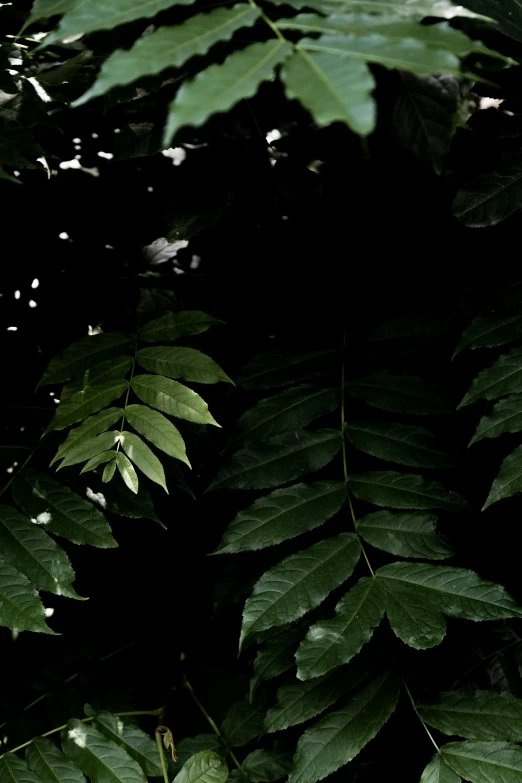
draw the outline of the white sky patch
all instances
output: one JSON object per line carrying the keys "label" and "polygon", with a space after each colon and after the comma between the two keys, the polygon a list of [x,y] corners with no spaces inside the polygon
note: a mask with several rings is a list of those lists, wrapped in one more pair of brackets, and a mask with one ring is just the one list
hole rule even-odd
{"label": "white sky patch", "polygon": [[98,151],[97,154],[100,157],[109,160],[113,159],[114,155],[111,153],[102,151]]}
{"label": "white sky patch", "polygon": [[15,332],[19,329],[15,326],[9,326],[8,328],[7,326],[7,331],[10,331]]}
{"label": "white sky patch", "polygon": [[69,239],[69,235],[64,231],[59,234],[59,238],[62,240],[67,240]]}
{"label": "white sky patch", "polygon": [[32,300],[29,300],[29,307],[33,309],[37,307],[37,305],[36,301]]}
{"label": "white sky patch", "polygon": [[36,278],[32,280],[31,287],[33,290],[38,288],[39,286],[39,279]]}
{"label": "white sky patch", "polygon": [[277,129],[273,129],[266,134],[266,140],[269,144],[280,139],[281,139],[282,135],[280,131]]}
{"label": "white sky patch", "polygon": [[179,166],[186,158],[187,154],[185,149],[181,147],[174,148],[170,148],[162,151],[161,153],[163,156],[171,159],[174,166]]}
{"label": "white sky patch", "polygon": [[14,291],[14,296],[15,300],[19,300],[21,295],[21,292],[19,290],[15,290],[17,291]]}

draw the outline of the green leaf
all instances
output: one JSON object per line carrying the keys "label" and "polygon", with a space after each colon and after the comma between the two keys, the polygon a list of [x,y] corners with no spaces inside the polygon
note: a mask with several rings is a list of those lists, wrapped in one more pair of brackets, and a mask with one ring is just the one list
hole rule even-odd
{"label": "green leaf", "polygon": [[437,482],[428,482],[418,475],[389,471],[375,472],[354,474],[348,478],[348,486],[357,498],[377,505],[403,509],[429,509],[438,508],[453,512],[466,510],[469,506],[465,500],[455,492],[447,489],[441,484]]}
{"label": "green leaf", "polygon": [[178,313],[167,313],[159,318],[148,323],[139,330],[139,340],[146,342],[172,341],[183,337],[195,335],[205,332],[212,326],[223,322],[207,314],[200,311],[195,311],[188,310]]}
{"label": "green leaf", "polygon": [[522,446],[519,446],[509,455],[503,461],[499,472],[493,483],[490,491],[482,510],[484,510],[495,502],[512,496],[522,490]]}
{"label": "green leaf", "polygon": [[[461,6],[457,6],[448,0],[289,0],[269,0],[277,5],[290,5],[295,8],[316,8],[326,13],[333,13],[339,11],[350,11],[374,13],[396,14],[422,18],[430,16],[451,19],[457,17],[485,18],[478,14]],[[468,4],[475,2],[488,2],[488,0],[467,0]]]}
{"label": "green leaf", "polygon": [[[150,371],[171,378],[182,378],[187,381],[209,384],[217,383],[223,381],[234,384],[223,370],[209,357],[205,354],[192,348],[180,347],[159,346],[144,348],[137,352],[136,358],[140,365]],[[229,9],[217,9],[221,11]]]}
{"label": "green leaf", "polygon": [[149,440],[157,447],[169,455],[191,466],[186,454],[184,441],[177,428],[165,417],[160,413],[145,406],[136,404],[127,406],[125,410],[126,419],[139,433]]}
{"label": "green leaf", "polygon": [[0,558],[0,625],[20,631],[25,630],[49,634],[53,633],[45,623],[45,610],[39,598],[38,594],[25,575],[13,568],[11,564]]}
{"label": "green leaf", "polygon": [[368,376],[351,381],[347,381],[345,388],[347,392],[372,406],[393,412],[417,415],[431,415],[451,412],[454,408],[451,402],[441,390],[427,386],[420,378],[405,375],[399,376],[390,375],[387,371],[379,371]]}
{"label": "green leaf", "polygon": [[252,44],[241,50],[233,52],[222,64],[215,64],[197,74],[194,79],[183,83],[170,106],[163,140],[164,146],[169,146],[178,129],[187,125],[195,127],[202,126],[211,115],[227,111],[241,100],[254,96],[261,82],[274,78],[274,68],[291,53],[291,43],[274,38],[264,42]]}
{"label": "green leaf", "polygon": [[188,737],[181,740],[176,745],[177,762],[175,764],[175,768],[181,768],[188,759],[202,750],[210,750],[214,751],[224,758],[227,753],[221,738],[214,734],[202,734],[192,737]]}
{"label": "green leaf", "polygon": [[280,352],[263,353],[257,356],[245,365],[236,381],[237,385],[249,390],[266,389],[298,383],[313,377],[323,374],[330,369],[334,355],[333,350],[316,350],[304,353]]}
{"label": "green leaf", "polygon": [[266,711],[266,704],[264,698],[258,698],[251,703],[247,701],[239,701],[234,703],[229,710],[221,726],[221,732],[224,736],[225,740],[229,747],[240,747],[247,744],[261,733],[263,725],[264,715]]}
{"label": "green leaf", "polygon": [[49,384],[54,384],[70,380],[73,376],[99,362],[117,355],[126,349],[130,343],[130,339],[127,335],[114,333],[106,334],[104,333],[83,338],[69,346],[64,352],[52,359],[38,386]]}
{"label": "green leaf", "polygon": [[319,125],[328,125],[336,121],[341,121],[348,125],[354,132],[364,136],[369,135],[374,130],[376,118],[375,104],[372,95],[375,85],[375,81],[366,63],[362,61],[349,62],[335,54],[320,54],[311,55],[300,49],[287,62],[282,71],[282,79],[285,85],[287,98],[299,100]]}
{"label": "green leaf", "polygon": [[508,740],[514,742],[522,742],[522,701],[508,693],[498,693],[478,690],[471,693],[463,692],[450,692],[441,694],[437,703],[426,705],[418,705],[418,711],[426,723],[451,736],[460,736],[468,739],[485,740]]}
{"label": "green leaf", "polygon": [[446,763],[440,754],[436,753],[433,757],[424,770],[421,777],[420,783],[461,783],[461,779]]}
{"label": "green leaf", "polygon": [[242,767],[247,776],[248,780],[252,783],[274,783],[282,778],[287,776],[292,767],[292,755],[283,750],[269,749],[260,748],[251,752],[243,761]]}
{"label": "green leaf", "polygon": [[195,392],[180,383],[158,375],[138,375],[133,378],[131,385],[138,397],[148,405],[170,415],[200,424],[211,424],[220,427],[209,412],[207,403]]}
{"label": "green leaf", "polygon": [[100,732],[77,719],[69,720],[67,725],[62,732],[62,745],[65,755],[94,783],[146,783],[145,775],[138,764],[120,747],[107,739]]}
{"label": "green leaf", "polygon": [[107,483],[111,481],[115,473],[117,465],[117,461],[114,457],[105,467],[102,476],[102,482]]}
{"label": "green leaf", "polygon": [[474,350],[480,348],[487,348],[500,346],[515,340],[522,339],[522,313],[500,317],[479,317],[475,318],[464,332],[454,352],[454,356],[468,348]]}
{"label": "green leaf", "polygon": [[43,783],[33,771],[29,769],[25,762],[13,753],[6,753],[0,760],[0,783]]}
{"label": "green leaf", "polygon": [[234,443],[240,440],[242,444],[254,444],[283,433],[302,429],[314,420],[336,409],[339,404],[339,395],[337,390],[307,385],[303,385],[260,400],[254,407],[246,411],[240,418],[237,424]]}
{"label": "green leaf", "polygon": [[367,668],[363,665],[357,666],[344,666],[323,676],[302,682],[293,682],[280,688],[276,695],[276,705],[268,710],[265,718],[264,729],[266,733],[276,732],[304,722],[318,715],[339,700],[347,690],[356,687],[367,674]]}
{"label": "green leaf", "polygon": [[328,429],[319,429],[312,432],[302,430],[281,435],[270,439],[251,448],[247,446],[235,453],[227,464],[223,466],[209,488],[256,489],[268,488],[287,483],[303,475],[317,471],[330,462],[342,446],[342,435],[338,430]]}
{"label": "green leaf", "polygon": [[302,483],[283,489],[276,490],[257,500],[250,506],[238,514],[226,530],[220,545],[214,554],[227,554],[236,552],[257,550],[265,547],[274,545],[320,526],[338,512],[346,499],[346,489],[343,482],[319,481],[308,485]]}
{"label": "green leaf", "polygon": [[501,400],[494,406],[490,415],[482,418],[473,437],[470,441],[469,446],[485,438],[495,438],[505,433],[522,432],[522,395],[511,395]]}
{"label": "green leaf", "polygon": [[519,3],[515,0],[505,0],[501,3],[495,2],[495,0],[466,0],[466,6],[472,11],[492,18],[498,23],[500,28],[504,33],[517,41],[522,41],[522,12]]}
{"label": "green leaf", "polygon": [[102,464],[109,462],[114,459],[115,455],[115,451],[107,451],[90,459],[82,468],[80,472],[82,474],[94,470]]}
{"label": "green leaf", "polygon": [[394,711],[398,697],[398,687],[395,677],[388,671],[356,693],[343,708],[328,714],[311,728],[304,732],[299,741],[294,759],[294,767],[289,777],[289,783],[313,783],[326,777],[355,757],[362,749],[379,731]]}
{"label": "green leaf", "polygon": [[444,559],[453,556],[453,550],[445,537],[438,534],[436,528],[437,516],[433,514],[405,513],[396,513],[384,510],[368,515],[359,520],[357,525],[360,535],[369,543],[379,549],[401,557],[425,558],[435,560]]}
{"label": "green leaf", "polygon": [[410,646],[420,649],[431,647],[441,642],[445,632],[445,623],[440,613],[476,621],[503,619],[522,616],[522,611],[510,595],[500,586],[482,579],[472,571],[446,566],[438,566],[422,563],[399,562],[390,564],[378,570],[376,575],[383,583],[388,593],[387,613],[391,625],[397,636]]}
{"label": "green leaf", "polygon": [[176,27],[160,27],[144,38],[139,38],[129,51],[120,49],[112,53],[104,63],[96,82],[87,92],[74,102],[72,106],[78,106],[93,98],[104,94],[114,87],[129,84],[142,77],[160,73],[167,68],[179,67],[191,57],[204,54],[217,42],[229,40],[235,31],[243,27],[252,26],[262,13],[258,8],[241,3],[231,8],[218,8],[208,13],[197,14]]}
{"label": "green leaf", "polygon": [[69,761],[53,742],[43,737],[36,737],[28,747],[25,755],[27,764],[43,783],[86,783],[85,777],[73,763]]}
{"label": "green leaf", "polygon": [[288,557],[264,574],[255,585],[252,595],[245,604],[240,641],[240,646],[247,635],[296,620],[320,604],[329,593],[348,579],[357,564],[360,553],[360,545],[356,537],[350,533],[344,533],[339,536],[321,541],[308,548]]}
{"label": "green leaf", "polygon": [[102,433],[93,438],[87,440],[67,451],[61,463],[57,468],[57,472],[65,467],[80,463],[92,458],[99,454],[112,448],[117,441],[120,432],[112,429],[111,431]]}
{"label": "green leaf", "polygon": [[459,409],[480,399],[491,400],[509,394],[522,392],[522,346],[501,356],[488,368],[480,373],[474,380],[470,388],[458,406]]}
{"label": "green leaf", "polygon": [[495,225],[506,218],[522,206],[522,167],[519,161],[499,160],[494,165],[461,188],[453,202],[453,213],[463,224],[469,227],[483,227]]}
{"label": "green leaf", "polygon": [[26,468],[23,473],[15,480],[13,487],[13,496],[15,501],[30,518],[50,531],[66,538],[76,544],[87,544],[102,548],[112,548],[117,546],[117,542],[113,538],[110,527],[102,513],[91,504],[69,489],[48,476]]}
{"label": "green leaf", "polygon": [[94,725],[105,737],[121,747],[138,763],[146,775],[152,777],[158,777],[162,775],[157,746],[150,736],[137,727],[126,725],[121,719],[106,711],[102,711],[95,715]]}
{"label": "green leaf", "polygon": [[490,742],[473,741],[449,743],[441,748],[441,753],[444,760],[456,773],[472,783],[492,783],[492,781],[502,781],[502,783],[520,783],[522,772],[522,749],[517,745],[505,742]]}
{"label": "green leaf", "polygon": [[123,408],[108,408],[89,417],[78,426],[71,430],[67,437],[59,447],[50,465],[52,465],[58,460],[66,455],[66,453],[91,439],[100,433],[106,430],[123,416]]}
{"label": "green leaf", "polygon": [[134,359],[130,356],[122,355],[96,364],[85,371],[79,379],[83,388],[94,383],[103,383],[110,380],[124,378],[131,369]]}
{"label": "green leaf", "polygon": [[324,674],[333,668],[349,662],[370,639],[375,628],[380,624],[386,608],[386,592],[375,578],[364,577],[337,603],[335,618],[312,625],[297,652],[296,659],[298,666],[297,676],[302,680],[307,680]]}
{"label": "green leaf", "polygon": [[72,587],[75,575],[67,555],[43,530],[13,508],[2,504],[0,508],[0,544],[3,557],[8,558],[13,567],[25,574],[36,588],[72,598],[80,598]]}
{"label": "green leaf", "polygon": [[420,427],[395,423],[391,424],[379,422],[358,421],[345,423],[345,434],[349,441],[357,448],[366,453],[384,460],[414,467],[429,468],[450,468],[454,463],[451,458],[437,447],[434,436],[428,431]]}
{"label": "green leaf", "polygon": [[224,760],[215,752],[208,750],[203,750],[188,759],[181,770],[174,779],[174,783],[226,783],[228,776],[228,767]]}
{"label": "green leaf", "polygon": [[54,418],[48,427],[47,431],[64,429],[73,424],[100,410],[123,394],[129,386],[125,380],[113,380],[102,384],[96,384],[87,387],[83,390],[76,393],[59,405]]}
{"label": "green leaf", "polygon": [[[166,484],[164,471],[161,463],[151,450],[139,437],[132,433],[125,431],[122,434],[122,446],[127,456],[149,479],[163,487],[168,495],[168,490]],[[128,465],[118,457],[116,457],[119,470],[126,484],[132,491],[137,492],[137,478],[134,478]]]}
{"label": "green leaf", "polygon": [[292,626],[266,641],[258,651],[253,666],[253,673],[250,683],[250,699],[251,701],[260,682],[275,678],[294,666],[294,656],[298,645],[303,636],[303,629],[299,624]]}

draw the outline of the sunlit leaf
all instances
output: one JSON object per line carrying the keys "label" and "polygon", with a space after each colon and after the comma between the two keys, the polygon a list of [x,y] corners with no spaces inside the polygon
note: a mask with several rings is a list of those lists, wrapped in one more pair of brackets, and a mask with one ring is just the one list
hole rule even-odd
{"label": "sunlit leaf", "polygon": [[83,466],[80,472],[81,474],[95,469],[102,464],[109,462],[113,460],[116,452],[112,451],[107,451],[92,458]]}
{"label": "sunlit leaf", "polygon": [[123,720],[108,712],[104,711],[96,714],[94,722],[94,726],[105,736],[110,740],[124,749],[141,767],[146,775],[152,777],[158,777],[162,775],[157,746],[152,738],[140,729],[134,726],[125,724]]}
{"label": "sunlit leaf", "polygon": [[67,437],[59,447],[50,465],[52,465],[59,459],[65,456],[68,451],[79,446],[107,429],[122,417],[124,409],[111,407],[89,417],[78,426],[71,430]]}
{"label": "sunlit leaf", "polygon": [[173,379],[181,378],[187,381],[208,384],[212,384],[222,381],[233,383],[223,370],[209,357],[205,354],[192,348],[159,346],[141,349],[135,356],[140,365],[150,371]]}
{"label": "sunlit leaf", "polygon": [[226,783],[228,776],[228,768],[223,758],[213,751],[207,750],[203,750],[189,758],[178,774],[174,779],[175,783]]}
{"label": "sunlit leaf", "polygon": [[35,773],[43,783],[86,783],[85,777],[75,765],[68,759],[64,755],[52,741],[43,737],[36,737],[26,750],[26,761],[31,770]]}
{"label": "sunlit leaf", "polygon": [[125,750],[109,740],[93,727],[89,726],[77,719],[69,720],[67,725],[62,732],[62,745],[64,753],[77,767],[95,783],[146,783],[146,779],[142,770],[135,760],[131,758]]}
{"label": "sunlit leaf", "polygon": [[72,344],[62,353],[52,359],[41,379],[39,385],[60,383],[68,380],[78,373],[103,360],[124,352],[132,340],[126,335],[114,333],[107,334],[103,333],[83,338]]}
{"label": "sunlit leaf", "polygon": [[441,755],[437,753],[433,757],[424,770],[421,777],[420,783],[461,783],[461,779],[446,763]]}
{"label": "sunlit leaf", "polygon": [[173,341],[181,337],[196,335],[206,331],[215,324],[222,323],[220,320],[200,311],[187,310],[177,313],[168,313],[155,320],[151,321],[141,328],[139,332],[139,339],[145,342]]}
{"label": "sunlit leaf", "polygon": [[45,610],[35,589],[24,574],[12,567],[12,565],[0,558],[0,625],[21,631],[26,630],[50,634],[54,632],[45,623]]}
{"label": "sunlit leaf", "polygon": [[117,441],[119,434],[115,429],[108,432],[103,432],[96,436],[87,440],[81,442],[79,446],[74,446],[64,454],[61,464],[57,467],[57,472],[63,468],[69,466],[83,462],[91,458],[112,448]]}
{"label": "sunlit leaf", "polygon": [[[151,450],[139,437],[132,433],[125,431],[122,434],[122,446],[127,456],[149,479],[163,487],[168,494],[168,490],[166,484],[164,471],[160,461]],[[116,457],[119,469],[125,482],[130,489],[135,492],[137,491],[137,484],[128,466],[120,458]]]}
{"label": "sunlit leaf", "polygon": [[164,416],[158,412],[142,405],[127,405],[125,412],[126,419],[137,431],[164,452],[190,466],[186,453],[183,438],[175,426]]}
{"label": "sunlit leaf", "polygon": [[131,383],[133,389],[139,398],[148,405],[170,415],[200,424],[212,424],[216,426],[220,426],[209,412],[207,403],[197,393],[180,383],[158,375],[139,375],[134,377]]}
{"label": "sunlit leaf", "polygon": [[450,743],[441,747],[441,753],[444,760],[456,773],[472,783],[488,783],[499,781],[503,783],[519,783],[522,775],[522,748],[517,745],[505,742],[470,741]]}
{"label": "sunlit leaf", "polygon": [[114,380],[102,384],[89,386],[83,390],[76,393],[59,405],[54,418],[49,425],[48,430],[60,430],[80,421],[103,408],[121,396],[128,388],[127,382],[123,380]]}

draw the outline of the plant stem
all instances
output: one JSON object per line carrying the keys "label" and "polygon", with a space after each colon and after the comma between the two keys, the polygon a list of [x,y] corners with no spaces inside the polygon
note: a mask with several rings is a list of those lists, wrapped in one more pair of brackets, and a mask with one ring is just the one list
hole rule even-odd
{"label": "plant stem", "polygon": [[163,745],[161,733],[156,728],[155,734],[156,742],[160,758],[163,775],[164,783],[169,783],[168,772]]}
{"label": "plant stem", "polygon": [[436,749],[437,753],[440,753],[440,749],[433,737],[424,720],[418,711],[415,703],[409,688],[404,678],[402,681],[405,689],[408,695],[414,711],[417,716],[422,724],[426,732],[432,743]]}
{"label": "plant stem", "polygon": [[239,770],[241,766],[237,758],[233,752],[228,746],[224,737],[217,725],[195,693],[188,679],[184,675],[183,686],[190,694],[193,700],[211,727],[214,732],[223,742],[227,747],[230,755],[234,763]]}
{"label": "plant stem", "polygon": [[[131,385],[134,373],[136,362],[136,357],[138,342],[138,336],[136,335],[134,346],[134,351],[133,355],[132,360],[131,370],[126,394],[121,422],[120,433],[121,437],[125,423],[125,414],[128,403],[130,393]],[[121,438],[119,437],[116,449],[117,453],[120,450]]]}
{"label": "plant stem", "polygon": [[[260,16],[263,20],[271,29],[275,34],[279,40],[286,43],[288,42],[275,22],[273,22],[263,11]],[[249,0],[250,5],[255,8],[259,9],[259,7],[255,1],[256,0]]]}
{"label": "plant stem", "polygon": [[41,442],[40,440],[36,446],[27,457],[17,471],[13,471],[13,474],[4,487],[0,491],[0,496],[1,498],[9,488],[18,474],[25,468],[34,455]]}

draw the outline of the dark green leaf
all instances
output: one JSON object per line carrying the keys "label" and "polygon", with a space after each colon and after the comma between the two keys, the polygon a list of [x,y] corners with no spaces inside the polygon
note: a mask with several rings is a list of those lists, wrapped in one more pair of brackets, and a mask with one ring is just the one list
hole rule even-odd
{"label": "dark green leaf", "polygon": [[40,779],[26,764],[23,760],[19,758],[13,753],[6,753],[0,760],[0,783],[43,783]]}
{"label": "dark green leaf", "polygon": [[433,514],[423,514],[415,512],[397,513],[384,510],[366,516],[358,521],[358,530],[361,536],[369,543],[377,548],[401,557],[424,558],[438,560],[453,556],[453,550],[445,537],[438,534],[436,528],[437,516]]}
{"label": "dark green leaf", "polygon": [[174,779],[175,783],[226,783],[228,776],[228,768],[223,758],[213,751],[208,750],[204,750],[197,753],[186,761],[181,770]]}
{"label": "dark green leaf", "polygon": [[155,320],[148,323],[139,330],[139,339],[145,342],[173,341],[181,337],[196,335],[206,331],[215,324],[223,322],[203,312],[186,310],[178,313],[168,313]]}
{"label": "dark green leaf", "polygon": [[92,783],[146,783],[146,778],[139,765],[122,748],[110,741],[94,728],[76,719],[69,721],[67,725],[62,732],[62,745],[65,755],[91,779]]}
{"label": "dark green leaf", "polygon": [[80,421],[103,408],[121,396],[129,387],[125,380],[114,380],[101,384],[96,384],[87,387],[83,390],[76,393],[59,405],[54,418],[49,425],[48,430],[60,430]]}
{"label": "dark green leaf", "polygon": [[522,446],[520,446],[503,460],[500,470],[492,485],[490,492],[482,509],[483,510],[498,501],[512,496],[522,490]]}
{"label": "dark green leaf", "polygon": [[64,756],[64,755],[52,741],[43,737],[36,737],[26,750],[26,761],[28,765],[43,783],[86,783],[85,777],[75,765]]}
{"label": "dark green leaf", "polygon": [[522,167],[519,161],[505,161],[499,160],[494,166],[463,186],[453,202],[453,212],[460,221],[469,227],[483,227],[495,225],[510,215],[522,206]]}
{"label": "dark green leaf", "polygon": [[[168,491],[165,480],[165,475],[161,463],[151,450],[139,437],[132,433],[125,431],[122,434],[122,446],[127,456],[149,479],[163,487],[168,494]],[[120,458],[116,456],[118,467],[128,487],[134,492],[138,491],[137,479],[127,464]]]}
{"label": "dark green leaf", "polygon": [[441,753],[444,760],[456,773],[472,783],[490,783],[498,781],[504,783],[519,783],[522,775],[522,748],[514,744],[503,742],[489,742],[473,741],[449,743],[441,748]]}
{"label": "dark green leaf", "polygon": [[[159,346],[141,349],[135,356],[140,365],[150,371],[173,379],[180,378],[190,382],[196,382],[206,384],[212,384],[222,381],[233,383],[223,370],[207,355],[192,348],[180,347]],[[230,9],[217,9],[221,11]]]}
{"label": "dark green leaf", "polygon": [[468,509],[468,503],[457,493],[447,489],[441,484],[437,482],[427,482],[419,475],[389,471],[354,474],[348,478],[348,486],[357,498],[382,506],[388,506],[401,509],[429,509],[438,508],[449,511],[462,511]]}
{"label": "dark green leaf", "polygon": [[164,452],[190,466],[186,453],[185,444],[181,435],[175,426],[164,416],[158,412],[142,405],[128,405],[125,410],[125,416],[129,423],[142,435]]}
{"label": "dark green leaf", "polygon": [[39,384],[39,385],[54,384],[69,380],[78,373],[107,358],[116,356],[126,349],[130,343],[130,339],[127,335],[112,333],[110,334],[99,334],[83,338],[69,346],[63,353],[52,359]]}
{"label": "dark green leaf", "polygon": [[426,767],[421,777],[420,783],[461,783],[461,779],[446,763],[440,754],[436,753]]}
{"label": "dark green leaf", "polygon": [[481,419],[474,435],[469,444],[470,446],[475,443],[485,438],[494,438],[506,433],[518,432],[522,430],[522,395],[512,395],[501,400],[494,406],[490,415],[486,416]]}
{"label": "dark green leaf", "polygon": [[253,751],[243,760],[242,767],[247,776],[248,780],[252,783],[274,783],[282,778],[287,776],[292,767],[292,755],[287,751],[272,749],[273,750],[260,748]]}
{"label": "dark green leaf", "polygon": [[131,518],[144,519],[148,519],[162,524],[155,512],[148,490],[141,486],[137,494],[132,491],[125,486],[119,483],[113,483],[103,487],[101,495],[97,495],[91,492],[90,498],[104,509],[112,513]]}
{"label": "dark green leaf", "polygon": [[250,683],[250,699],[252,699],[257,688],[261,681],[272,679],[278,676],[294,666],[294,656],[299,642],[303,637],[303,628],[299,625],[293,625],[286,630],[269,639],[262,645],[257,654],[253,666],[253,673]]}
{"label": "dark green leaf", "polygon": [[438,389],[429,387],[419,378],[405,375],[399,376],[390,375],[387,371],[379,371],[368,376],[347,382],[345,388],[347,392],[373,406],[382,409],[399,413],[422,415],[428,415],[448,413],[453,410],[453,406],[445,394]]}
{"label": "dark green leaf", "polygon": [[339,511],[346,498],[346,490],[343,482],[319,481],[309,485],[302,483],[283,489],[276,490],[258,500],[237,515],[225,532],[222,541],[215,554],[224,554],[255,550],[274,545],[318,527]]}
{"label": "dark green leaf", "polygon": [[4,560],[0,558],[0,625],[20,631],[26,630],[50,634],[53,633],[45,623],[45,610],[39,598],[38,594],[25,575],[14,568]]}
{"label": "dark green leaf", "polygon": [[470,388],[459,405],[459,409],[480,399],[492,400],[505,395],[522,392],[522,348],[518,347],[499,357],[490,367],[479,374],[474,380]]}
{"label": "dark green leaf", "polygon": [[495,0],[465,0],[465,6],[474,12],[491,18],[498,22],[500,29],[509,36],[517,41],[522,41],[522,12],[517,0],[505,0],[501,3],[495,2]]}
{"label": "dark green leaf", "polygon": [[289,352],[277,352],[260,354],[244,366],[236,381],[237,385],[249,390],[266,389],[298,383],[315,376],[322,375],[332,367],[334,355],[333,350],[319,350],[302,353]]}
{"label": "dark green leaf", "polygon": [[522,742],[522,701],[508,693],[498,693],[478,690],[471,693],[461,692],[442,693],[437,703],[426,705],[418,705],[418,710],[425,722],[448,735],[480,740],[508,740],[514,742]]}
{"label": "dark green leaf", "polygon": [[211,424],[220,427],[209,412],[207,403],[195,392],[180,383],[158,375],[139,375],[134,377],[131,383],[133,389],[139,398],[148,405],[170,415],[200,424]]}
{"label": "dark green leaf", "polygon": [[343,708],[328,714],[314,726],[304,732],[299,741],[294,759],[294,767],[289,777],[289,783],[314,783],[332,773],[355,757],[362,749],[379,731],[394,711],[398,697],[398,687],[394,675],[387,671],[355,694]]}
{"label": "dark green leaf", "polygon": [[336,537],[324,540],[287,558],[264,574],[255,585],[252,596],[246,602],[243,615],[240,644],[247,635],[296,620],[320,604],[329,593],[349,578],[357,563],[360,553],[360,545],[356,537],[350,533],[344,533]]}
{"label": "dark green leaf", "polygon": [[228,464],[223,466],[209,488],[255,489],[268,488],[287,483],[303,475],[317,471],[331,461],[342,446],[342,435],[338,430],[328,429],[319,429],[312,432],[301,430],[274,437],[254,447],[241,449],[233,455]]}
{"label": "dark green leaf", "polygon": [[50,465],[66,455],[69,451],[81,445],[106,430],[123,416],[123,408],[108,408],[89,417],[78,426],[71,430],[67,437],[59,447]]}
{"label": "dark green leaf", "polygon": [[454,353],[454,356],[467,348],[474,350],[480,348],[485,348],[501,346],[514,340],[522,339],[522,314],[519,313],[502,317],[479,317],[473,320],[469,327],[465,330]]}
{"label": "dark green leaf", "polygon": [[233,704],[226,716],[221,727],[221,731],[227,743],[231,747],[240,747],[247,744],[262,732],[264,716],[266,709],[265,699],[259,698],[251,703],[247,701],[240,701]]}
{"label": "dark green leaf", "polygon": [[146,775],[152,777],[159,777],[162,773],[157,746],[151,737],[137,727],[127,725],[119,718],[108,712],[101,712],[96,714],[94,725],[100,732],[110,740],[124,749],[140,766]]}
{"label": "dark green leaf", "polygon": [[384,460],[414,467],[429,468],[448,468],[454,464],[450,457],[438,448],[434,436],[430,432],[420,427],[401,424],[390,424],[379,422],[356,421],[345,423],[345,434],[349,441],[357,448],[367,453]]}

